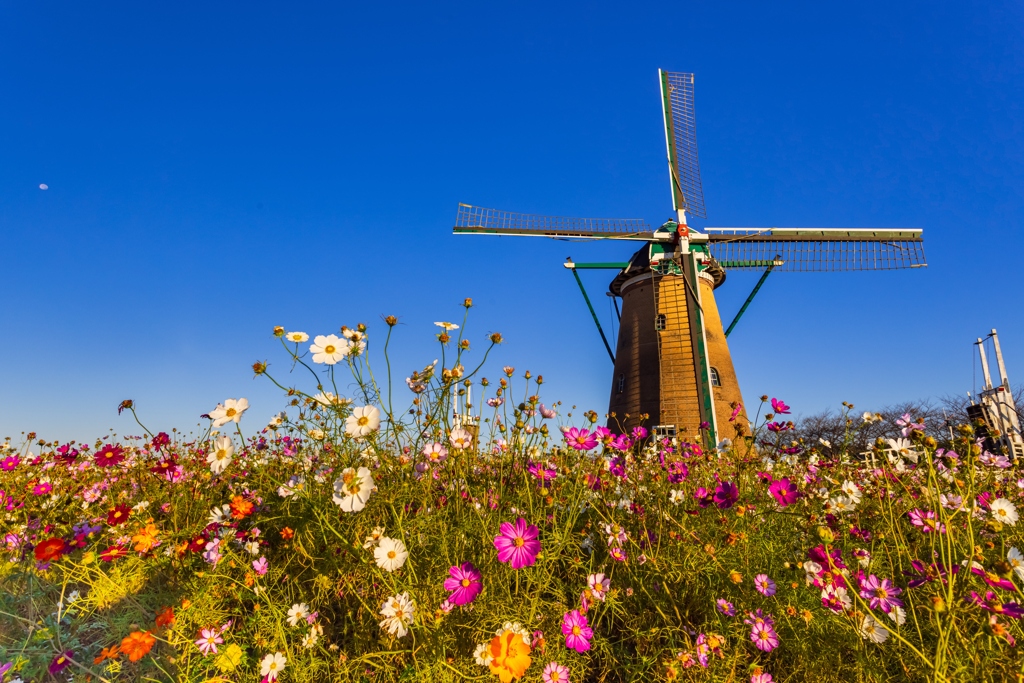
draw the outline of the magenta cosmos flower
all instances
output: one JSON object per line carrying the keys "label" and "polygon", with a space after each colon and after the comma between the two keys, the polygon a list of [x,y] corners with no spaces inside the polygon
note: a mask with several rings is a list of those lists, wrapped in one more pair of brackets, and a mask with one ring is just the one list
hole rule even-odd
{"label": "magenta cosmos flower", "polygon": [[566,637],[565,641],[566,647],[581,653],[590,649],[591,645],[590,640],[593,636],[593,631],[588,625],[587,618],[577,610],[573,610],[564,615],[562,627],[561,628],[562,632]]}
{"label": "magenta cosmos flower", "polygon": [[569,683],[570,670],[557,662],[552,661],[547,665],[543,671],[543,679],[544,683]]}
{"label": "magenta cosmos flower", "polygon": [[588,451],[596,447],[597,443],[596,437],[587,430],[574,427],[567,429],[564,434],[565,442],[572,448],[576,450]]}
{"label": "magenta cosmos flower", "polygon": [[784,415],[790,413],[790,407],[781,400],[772,397],[771,402],[772,408],[775,413]]}
{"label": "magenta cosmos flower", "polygon": [[494,544],[498,552],[499,561],[510,563],[513,569],[519,569],[534,564],[537,556],[541,549],[541,544],[537,539],[540,530],[534,525],[528,525],[525,519],[519,518],[514,525],[506,522],[500,526],[500,535],[495,537]]}
{"label": "magenta cosmos flower", "polygon": [[869,608],[874,609],[879,609],[888,614],[896,606],[902,606],[903,602],[897,596],[903,591],[887,579],[880,579],[872,574],[866,579],[861,579],[860,584],[861,589],[859,593],[862,598],[869,601]]}
{"label": "magenta cosmos flower", "polygon": [[797,502],[799,495],[797,488],[788,478],[782,478],[771,483],[769,487],[769,492],[782,508]]}
{"label": "magenta cosmos flower", "polygon": [[757,648],[765,652],[770,652],[779,646],[779,639],[772,625],[765,621],[756,621],[751,629],[750,638]]}
{"label": "magenta cosmos flower", "polygon": [[463,563],[462,565],[449,567],[450,578],[446,579],[444,583],[444,589],[452,592],[448,599],[453,605],[464,605],[472,602],[482,589],[481,580],[481,574],[472,563]]}
{"label": "magenta cosmos flower", "polygon": [[721,509],[726,509],[732,507],[738,499],[738,488],[733,482],[719,482],[717,485],[713,495],[713,500],[717,507]]}
{"label": "magenta cosmos flower", "polygon": [[765,574],[757,574],[754,579],[754,584],[757,591],[763,595],[769,597],[773,596],[776,592],[777,588],[775,582]]}
{"label": "magenta cosmos flower", "polygon": [[69,650],[57,655],[53,660],[48,667],[48,671],[51,675],[55,675],[69,666],[74,656],[74,652]]}

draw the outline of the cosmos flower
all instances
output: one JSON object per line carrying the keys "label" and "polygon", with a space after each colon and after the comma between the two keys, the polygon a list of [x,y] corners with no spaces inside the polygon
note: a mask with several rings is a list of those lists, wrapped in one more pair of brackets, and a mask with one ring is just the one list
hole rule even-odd
{"label": "cosmos flower", "polygon": [[776,583],[765,574],[759,574],[755,576],[754,581],[755,589],[764,596],[771,597],[776,593]]}
{"label": "cosmos flower", "polygon": [[930,510],[915,509],[908,512],[909,521],[924,534],[935,532],[940,533],[945,533],[945,526],[937,520],[936,512]]}
{"label": "cosmos flower", "polygon": [[593,630],[588,626],[587,617],[576,610],[572,610],[564,615],[561,628],[562,632],[565,636],[565,643],[566,647],[581,653],[590,649],[593,635]]}
{"label": "cosmos flower", "polygon": [[780,400],[772,397],[771,401],[771,405],[774,413],[782,415],[790,414],[790,407]]}
{"label": "cosmos flower", "polygon": [[275,681],[281,672],[287,666],[287,660],[283,653],[279,652],[266,655],[261,662],[260,674],[265,677],[267,681]]}
{"label": "cosmos flower", "polygon": [[1024,609],[1017,602],[1009,602],[1003,603],[999,597],[992,591],[987,591],[984,597],[980,595],[975,591],[971,591],[971,595],[964,600],[973,603],[981,607],[987,611],[1017,619],[1024,617]]}
{"label": "cosmos flower", "polygon": [[407,634],[409,626],[413,623],[415,614],[415,604],[410,598],[407,591],[389,598],[384,602],[380,614],[385,618],[379,623],[380,627],[392,635],[401,638]]}
{"label": "cosmos flower", "polygon": [[576,451],[589,451],[596,447],[597,443],[597,439],[587,430],[575,427],[571,427],[564,432],[564,437],[567,444]]}
{"label": "cosmos flower", "polygon": [[781,507],[785,507],[796,502],[799,496],[798,488],[787,478],[782,478],[771,483],[769,487],[769,492]]}
{"label": "cosmos flower", "polygon": [[457,428],[452,430],[449,436],[449,442],[453,449],[458,450],[466,450],[472,446],[472,434],[466,430],[459,428]]}
{"label": "cosmos flower", "polygon": [[288,341],[298,344],[298,343],[302,343],[308,340],[309,336],[307,333],[299,331],[294,331],[285,333],[284,338]]}
{"label": "cosmos flower", "polygon": [[314,342],[310,347],[313,362],[319,364],[333,365],[345,358],[349,353],[349,344],[335,335],[319,335],[314,338]]}
{"label": "cosmos flower", "polygon": [[209,417],[213,420],[212,425],[215,428],[219,428],[229,422],[239,423],[244,412],[248,409],[249,405],[247,399],[243,398],[237,400],[228,398],[223,405],[218,403],[217,407],[209,413]]}
{"label": "cosmos flower", "polygon": [[889,636],[889,632],[882,626],[870,615],[866,615],[863,620],[859,629],[861,636],[865,639],[877,644],[885,642]]}
{"label": "cosmos flower", "polygon": [[290,626],[295,627],[299,625],[299,623],[305,621],[310,614],[308,606],[306,603],[297,603],[292,605],[287,612],[287,622]]}
{"label": "cosmos flower", "polygon": [[134,631],[122,640],[120,646],[120,651],[127,655],[130,662],[136,662],[142,659],[153,647],[156,641],[155,637],[148,631]]}
{"label": "cosmos flower", "polygon": [[724,599],[717,599],[716,605],[719,612],[726,616],[731,617],[736,615],[735,607],[732,603]]}
{"label": "cosmos flower", "polygon": [[510,683],[514,679],[520,679],[524,676],[532,661],[530,657],[531,648],[528,634],[525,640],[522,634],[508,627],[492,639],[487,648],[486,654],[482,657],[478,655],[478,661],[483,658],[487,661],[491,673],[498,676],[501,683]]}
{"label": "cosmos flower", "polygon": [[422,455],[432,464],[438,464],[444,461],[448,455],[447,449],[439,442],[433,442],[425,445],[421,451]]}
{"label": "cosmos flower", "polygon": [[404,543],[400,540],[387,537],[382,537],[378,545],[374,550],[374,555],[377,566],[390,573],[395,571],[403,566],[409,555],[409,553]]}
{"label": "cosmos flower", "polygon": [[541,544],[537,539],[539,535],[539,529],[534,525],[528,525],[525,519],[519,518],[514,525],[506,522],[501,525],[499,535],[495,537],[493,542],[498,552],[498,558],[500,562],[510,563],[513,569],[519,569],[534,564],[541,549]]}
{"label": "cosmos flower", "polygon": [[211,472],[215,474],[221,474],[231,462],[231,457],[235,451],[231,439],[225,435],[220,435],[214,440],[212,449],[206,459],[210,466]]}
{"label": "cosmos flower", "polygon": [[860,580],[860,596],[864,599],[869,601],[869,609],[880,609],[888,614],[894,607],[903,605],[903,601],[896,597],[903,591],[897,587],[888,579],[880,579],[872,574],[868,578]]}
{"label": "cosmos flower", "polygon": [[125,459],[124,449],[119,445],[106,444],[94,454],[94,463],[100,467],[107,467],[117,465]]}
{"label": "cosmos flower", "polygon": [[990,513],[994,519],[1004,524],[1015,526],[1018,520],[1018,513],[1014,504],[1006,498],[998,498],[990,503]]}
{"label": "cosmos flower", "polygon": [[472,563],[463,563],[465,564],[450,567],[449,572],[451,576],[444,581],[444,589],[452,592],[448,599],[453,605],[464,605],[473,601],[482,589],[481,580],[481,574]]}
{"label": "cosmos flower", "polygon": [[57,655],[52,661],[48,667],[48,672],[52,675],[59,673],[69,666],[73,658],[75,653],[69,650]]}
{"label": "cosmos flower", "polygon": [[566,667],[556,662],[552,661],[547,664],[542,673],[543,683],[569,683],[570,679],[570,670]]}
{"label": "cosmos flower", "polygon": [[719,482],[716,487],[712,498],[717,507],[721,509],[727,509],[733,506],[738,499],[738,488],[734,483],[728,482]]}
{"label": "cosmos flower", "polygon": [[346,418],[345,430],[348,435],[357,439],[365,437],[378,429],[380,425],[380,410],[374,406],[366,406],[354,408],[352,414]]}
{"label": "cosmos flower", "polygon": [[51,562],[58,559],[69,550],[65,541],[61,538],[54,537],[46,540],[35,546],[34,553],[35,559],[40,562]]}
{"label": "cosmos flower", "polygon": [[766,652],[770,652],[779,646],[779,639],[772,625],[766,621],[760,621],[754,623],[751,629],[750,636],[751,640],[758,649]]}
{"label": "cosmos flower", "polygon": [[269,564],[265,556],[261,556],[258,560],[253,561],[252,564],[253,568],[257,575],[262,576],[266,574],[269,568]]}
{"label": "cosmos flower", "polygon": [[334,481],[332,500],[345,512],[357,512],[364,509],[374,489],[374,481],[369,469],[361,466],[359,469],[347,468],[342,471],[340,477]]}
{"label": "cosmos flower", "polygon": [[605,601],[607,593],[610,588],[610,579],[606,577],[604,573],[596,573],[588,576],[588,587],[594,599]]}

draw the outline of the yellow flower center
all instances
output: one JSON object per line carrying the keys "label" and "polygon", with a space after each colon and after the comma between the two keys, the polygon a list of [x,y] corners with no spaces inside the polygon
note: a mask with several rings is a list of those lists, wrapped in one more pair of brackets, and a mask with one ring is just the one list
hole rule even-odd
{"label": "yellow flower center", "polygon": [[549,674],[550,681],[553,683],[557,683],[562,680],[560,672],[556,670]]}
{"label": "yellow flower center", "polygon": [[465,578],[461,580],[461,584],[463,587],[467,587],[471,585],[471,581],[469,579]]}
{"label": "yellow flower center", "polygon": [[393,550],[389,551],[388,550],[387,557],[390,559],[395,559],[397,553]]}
{"label": "yellow flower center", "polygon": [[579,636],[581,632],[580,627],[576,625],[572,627],[572,634],[576,636]]}
{"label": "yellow flower center", "polygon": [[327,354],[334,354],[336,351],[336,347],[332,345],[328,345],[324,347],[324,352]]}
{"label": "yellow flower center", "polygon": [[525,540],[521,537],[518,537],[514,539],[514,545],[517,547],[521,547],[525,544]]}
{"label": "yellow flower center", "polygon": [[226,411],[226,415],[227,417],[231,417],[236,416],[237,412],[235,408],[228,408]]}
{"label": "yellow flower center", "polygon": [[364,426],[369,423],[369,418],[365,416],[362,416],[358,418],[357,424],[360,426]]}

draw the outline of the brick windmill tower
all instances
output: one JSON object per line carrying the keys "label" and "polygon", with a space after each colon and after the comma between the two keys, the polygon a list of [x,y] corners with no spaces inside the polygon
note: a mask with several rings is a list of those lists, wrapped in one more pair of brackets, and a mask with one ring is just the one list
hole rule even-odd
{"label": "brick windmill tower", "polygon": [[[694,440],[699,433],[707,444],[736,435],[735,426],[746,423],[742,414],[734,423],[728,420],[742,397],[726,339],[768,275],[775,270],[801,272],[911,268],[925,266],[922,233],[920,229],[774,228],[704,228],[702,233],[687,225],[687,215],[706,218],[696,141],[692,74],[659,71],[674,218],[654,230],[641,219],[598,219],[555,217],[507,212],[460,204],[454,233],[546,237],[565,240],[590,239],[637,241],[645,243],[626,263],[564,263],[575,275],[614,364],[609,405],[609,426],[620,431],[641,424],[657,435],[679,436]],[[621,303],[619,334],[614,354],[576,271],[584,269],[617,269],[608,293]],[[761,270],[763,275],[727,329],[723,327],[713,291],[725,282],[727,270]]]}

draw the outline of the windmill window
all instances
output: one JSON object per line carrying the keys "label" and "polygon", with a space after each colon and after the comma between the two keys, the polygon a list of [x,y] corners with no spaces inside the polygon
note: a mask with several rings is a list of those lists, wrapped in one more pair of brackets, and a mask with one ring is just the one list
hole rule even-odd
{"label": "windmill window", "polygon": [[720,387],[721,385],[719,374],[717,369],[711,366],[710,371],[711,386]]}
{"label": "windmill window", "polygon": [[619,376],[617,388],[618,393],[622,393],[624,389],[624,376],[625,375],[621,374]]}
{"label": "windmill window", "polygon": [[676,425],[656,425],[653,430],[655,438],[658,440],[665,438],[673,438],[677,435]]}
{"label": "windmill window", "polygon": [[658,331],[662,331],[666,329],[667,325],[667,320],[665,314],[657,314],[655,321],[655,329]]}

